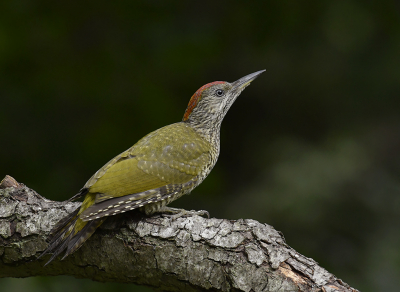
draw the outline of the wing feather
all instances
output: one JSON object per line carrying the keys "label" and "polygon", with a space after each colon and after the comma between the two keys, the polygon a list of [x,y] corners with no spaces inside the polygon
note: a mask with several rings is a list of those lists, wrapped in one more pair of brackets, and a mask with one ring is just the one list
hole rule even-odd
{"label": "wing feather", "polygon": [[99,170],[87,183],[84,187],[89,189],[90,193],[96,193],[96,198],[95,203],[99,203],[114,198],[139,193],[169,185],[174,185],[187,183],[199,175],[210,162],[211,158],[209,151],[210,147],[209,143],[197,134],[194,130],[183,123],[178,123],[160,129],[146,136],[133,146],[113,159]]}

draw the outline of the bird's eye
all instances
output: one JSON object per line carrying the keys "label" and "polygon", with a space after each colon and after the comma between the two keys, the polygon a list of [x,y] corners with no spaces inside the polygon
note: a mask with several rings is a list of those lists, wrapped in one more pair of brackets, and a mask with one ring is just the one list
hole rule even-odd
{"label": "bird's eye", "polygon": [[223,91],[225,90],[219,89],[217,90],[216,90],[215,94],[219,97],[223,96],[225,92]]}

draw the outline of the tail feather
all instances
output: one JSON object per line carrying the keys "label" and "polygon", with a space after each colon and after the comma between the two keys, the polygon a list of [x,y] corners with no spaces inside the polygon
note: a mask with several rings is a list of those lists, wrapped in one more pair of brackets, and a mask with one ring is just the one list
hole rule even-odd
{"label": "tail feather", "polygon": [[78,207],[75,211],[61,219],[52,229],[47,239],[47,242],[53,242],[62,235],[64,234],[67,228],[72,226],[74,225],[70,223],[75,223],[78,216],[79,209]]}
{"label": "tail feather", "polygon": [[37,258],[40,258],[46,254],[49,253],[53,252],[56,247],[60,245],[62,241],[66,239],[67,236],[66,236],[68,232],[72,232],[74,225],[78,218],[77,217],[78,211],[79,213],[79,209],[78,207],[75,211],[63,218],[54,226],[46,240],[49,244],[45,251]]}
{"label": "tail feather", "polygon": [[71,202],[75,200],[80,198],[85,195],[89,192],[89,189],[87,188],[82,188],[79,192],[69,199],[63,202],[67,203],[70,202]]}
{"label": "tail feather", "polygon": [[70,239],[72,235],[71,232],[69,235],[59,242],[60,243],[56,246],[57,248],[54,252],[52,256],[50,258],[46,263],[44,266],[48,265],[51,262],[64,250]]}
{"label": "tail feather", "polygon": [[39,257],[39,258],[48,253],[54,253],[49,260],[45,265],[49,264],[52,261],[61,253],[66,249],[66,252],[63,259],[77,250],[94,232],[104,221],[106,218],[97,219],[90,222],[84,222],[79,218],[79,214],[80,208],[79,208],[73,212],[59,221],[54,227],[51,232],[47,240],[49,242],[49,246],[47,248]]}
{"label": "tail feather", "polygon": [[49,252],[53,252],[57,248],[73,233],[74,226],[78,218],[76,218],[70,222],[69,226],[67,226],[65,230],[61,230],[57,235],[52,238],[49,244],[48,251]]}
{"label": "tail feather", "polygon": [[100,219],[94,220],[89,222],[85,225],[81,231],[80,231],[73,237],[69,240],[67,245],[65,254],[62,259],[75,252],[95,231],[104,221],[107,218],[102,218]]}

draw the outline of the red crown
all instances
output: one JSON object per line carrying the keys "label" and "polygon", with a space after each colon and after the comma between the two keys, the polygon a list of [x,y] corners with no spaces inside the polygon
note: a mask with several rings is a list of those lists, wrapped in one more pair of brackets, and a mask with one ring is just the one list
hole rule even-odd
{"label": "red crown", "polygon": [[219,84],[223,84],[227,82],[221,81],[216,81],[204,85],[196,91],[190,100],[187,108],[184,115],[183,120],[184,121],[186,121],[189,117],[193,110],[197,105],[201,98],[202,94],[203,91],[208,88],[214,85]]}

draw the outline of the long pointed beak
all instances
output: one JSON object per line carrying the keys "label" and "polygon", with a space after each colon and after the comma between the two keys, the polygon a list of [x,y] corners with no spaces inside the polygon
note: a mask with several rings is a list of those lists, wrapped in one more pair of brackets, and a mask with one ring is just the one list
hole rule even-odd
{"label": "long pointed beak", "polygon": [[233,87],[232,89],[235,90],[242,90],[246,87],[255,79],[262,73],[266,71],[267,70],[261,70],[256,72],[245,76],[232,83]]}

